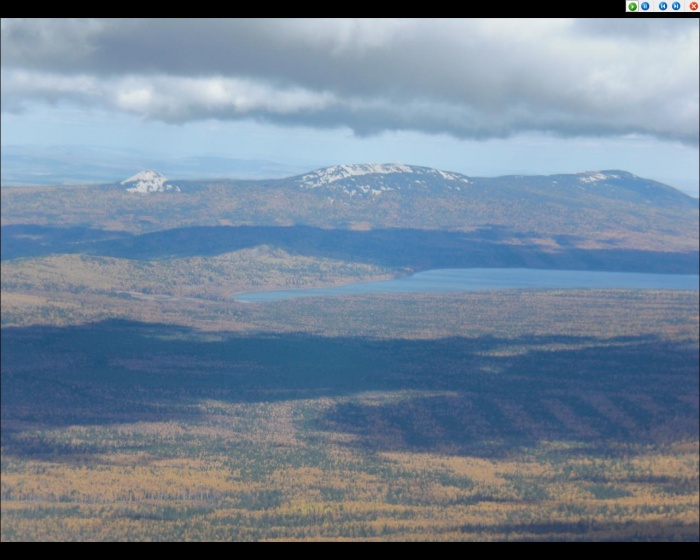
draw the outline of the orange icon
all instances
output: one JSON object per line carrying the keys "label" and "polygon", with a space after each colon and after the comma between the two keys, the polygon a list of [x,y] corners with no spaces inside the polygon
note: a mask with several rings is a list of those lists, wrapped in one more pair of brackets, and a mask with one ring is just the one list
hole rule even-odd
{"label": "orange icon", "polygon": [[691,11],[697,11],[698,9],[698,3],[696,2],[690,2],[689,7]]}

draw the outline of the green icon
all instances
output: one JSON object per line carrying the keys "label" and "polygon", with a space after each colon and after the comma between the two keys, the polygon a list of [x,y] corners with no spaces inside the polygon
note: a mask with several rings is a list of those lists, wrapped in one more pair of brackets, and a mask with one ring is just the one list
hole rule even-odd
{"label": "green icon", "polygon": [[634,12],[637,10],[637,4],[634,2],[630,2],[628,6],[629,7],[629,11]]}

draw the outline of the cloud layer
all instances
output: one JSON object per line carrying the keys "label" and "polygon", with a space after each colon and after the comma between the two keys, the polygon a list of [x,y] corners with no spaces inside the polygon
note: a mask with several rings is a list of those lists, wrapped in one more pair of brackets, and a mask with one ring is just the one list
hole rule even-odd
{"label": "cloud layer", "polygon": [[211,118],[222,119],[254,118],[276,123],[325,127],[348,126],[360,135],[389,130],[411,130],[473,138],[505,137],[520,132],[541,131],[564,135],[614,136],[635,133],[697,145],[699,113],[698,72],[699,20],[171,20],[30,20],[2,21],[2,110],[19,111],[35,102],[71,102],[128,112],[145,118],[177,123]]}

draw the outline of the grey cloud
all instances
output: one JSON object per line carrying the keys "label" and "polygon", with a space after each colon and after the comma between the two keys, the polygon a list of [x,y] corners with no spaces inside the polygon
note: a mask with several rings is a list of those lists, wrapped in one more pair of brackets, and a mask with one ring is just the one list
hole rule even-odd
{"label": "grey cloud", "polygon": [[614,135],[636,133],[698,144],[698,21],[612,20],[139,20],[4,20],[2,34],[3,110],[12,110],[33,99],[97,104],[172,123],[207,118],[231,119],[254,118],[282,124],[299,124],[323,127],[348,126],[360,135],[398,129],[451,134],[463,138],[501,137],[523,131],[544,131],[562,135]]}
{"label": "grey cloud", "polygon": [[634,41],[643,41],[665,39],[672,39],[680,35],[690,33],[697,28],[697,21],[689,19],[663,18],[617,18],[613,19],[577,19],[572,22],[572,31],[586,35],[601,36],[618,39],[626,39]]}

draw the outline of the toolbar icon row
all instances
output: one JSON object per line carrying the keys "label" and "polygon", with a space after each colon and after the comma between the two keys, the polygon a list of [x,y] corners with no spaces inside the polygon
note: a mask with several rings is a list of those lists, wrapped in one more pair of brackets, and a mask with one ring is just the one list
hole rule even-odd
{"label": "toolbar icon row", "polygon": [[626,12],[635,13],[647,13],[651,12],[660,13],[676,13],[681,12],[700,13],[698,4],[698,0],[667,1],[663,0],[650,1],[644,0],[639,1],[635,0],[626,0]]}

